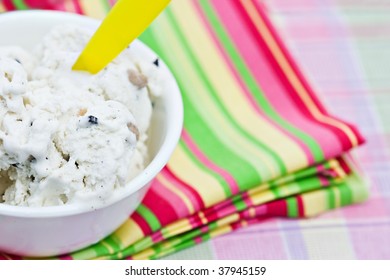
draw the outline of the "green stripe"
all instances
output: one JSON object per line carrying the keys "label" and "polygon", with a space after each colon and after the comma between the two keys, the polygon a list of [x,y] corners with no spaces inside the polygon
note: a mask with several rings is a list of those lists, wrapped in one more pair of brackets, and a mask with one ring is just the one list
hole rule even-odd
{"label": "green stripe", "polygon": [[287,207],[287,213],[288,217],[294,218],[292,217],[298,217],[298,206],[297,202],[296,197],[291,197],[286,199]]}
{"label": "green stripe", "polygon": [[103,8],[105,11],[106,12],[108,12],[111,8],[111,6],[108,0],[101,0],[100,3],[101,3]]}
{"label": "green stripe", "polygon": [[200,4],[214,31],[225,50],[229,55],[239,74],[257,101],[258,105],[262,108],[267,115],[282,127],[305,143],[310,150],[313,156],[317,162],[323,160],[324,156],[321,148],[315,140],[308,134],[297,128],[282,118],[272,107],[258,85],[255,79],[248,68],[245,64],[244,60],[240,55],[238,51],[216,15],[208,0],[199,0]]}
{"label": "green stripe", "polygon": [[340,197],[341,202],[339,203],[341,203],[340,207],[344,206],[349,205],[353,202],[351,189],[350,189],[349,185],[348,185],[344,183],[339,188],[341,199]]}
{"label": "green stripe", "polygon": [[155,231],[161,228],[161,225],[159,221],[152,211],[147,207],[145,205],[141,204],[142,205],[139,205],[136,211],[137,213],[143,217],[150,227],[151,227],[152,231]]}
{"label": "green stripe", "polygon": [[247,206],[242,197],[243,196],[239,196],[240,199],[233,199],[232,202],[236,209],[236,211],[242,211],[248,208],[247,207]]}
{"label": "green stripe", "polygon": [[[154,49],[169,66],[179,82],[183,95],[183,101],[185,109],[185,114],[184,123],[187,130],[199,147],[208,157],[212,161],[217,165],[226,170],[233,176],[242,190],[252,187],[262,181],[260,175],[252,165],[238,155],[238,151],[227,149],[219,140],[215,135],[215,131],[210,127],[210,123],[204,121],[197,111],[192,101],[190,101],[185,93],[191,90],[191,85],[186,78],[185,74],[180,64],[176,62],[176,56],[171,52],[166,40],[164,32],[156,32],[156,38],[152,33],[152,28],[150,28],[140,37],[144,42]],[[177,43],[172,41],[171,44]]]}
{"label": "green stripe", "polygon": [[24,0],[12,0],[13,3],[16,9],[21,10],[26,10],[30,8],[25,4]]}
{"label": "green stripe", "polygon": [[123,246],[123,245],[115,235],[111,235],[109,236],[103,240],[105,243],[109,245],[114,252],[117,252],[121,250]]}
{"label": "green stripe", "polygon": [[176,20],[172,11],[167,9],[166,14],[167,18],[180,41],[182,42],[183,49],[186,53],[188,58],[193,66],[196,70],[205,87],[207,88],[211,98],[215,101],[215,105],[219,108],[221,112],[227,120],[229,120],[231,125],[238,131],[238,133],[246,137],[246,139],[258,147],[263,150],[270,156],[280,169],[280,174],[286,174],[287,170],[284,163],[277,153],[267,146],[262,143],[255,137],[242,128],[237,122],[231,115],[229,111],[223,106],[221,101],[217,95],[216,90],[212,85],[209,79],[204,72],[193,51],[192,50],[194,46],[191,46],[188,42],[181,29],[179,24]]}
{"label": "green stripe", "polygon": [[191,160],[200,169],[204,172],[209,174],[215,178],[220,184],[221,185],[226,197],[231,197],[232,193],[231,189],[228,184],[222,176],[208,168],[202,163],[199,160],[196,156],[192,153],[184,142],[180,141],[179,144],[183,149],[186,154]]}
{"label": "green stripe", "polygon": [[328,209],[332,209],[336,208],[336,203],[335,196],[334,191],[335,193],[335,188],[333,187],[326,189],[326,193],[327,199]]}
{"label": "green stripe", "polygon": [[82,250],[77,252],[72,253],[71,256],[73,259],[78,260],[86,260],[94,258],[98,256],[98,252],[92,247],[99,245],[99,243],[95,245]]}

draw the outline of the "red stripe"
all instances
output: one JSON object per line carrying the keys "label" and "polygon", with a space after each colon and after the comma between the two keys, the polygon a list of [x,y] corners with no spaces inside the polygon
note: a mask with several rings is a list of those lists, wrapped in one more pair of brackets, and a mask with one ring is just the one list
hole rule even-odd
{"label": "red stripe", "polygon": [[288,209],[287,205],[286,200],[279,200],[272,202],[268,203],[265,205],[267,208],[267,215],[272,216],[288,217]]}
{"label": "red stripe", "polygon": [[298,216],[301,217],[305,217],[304,204],[303,200],[301,195],[299,195],[296,197],[298,209]]}
{"label": "red stripe", "polygon": [[0,260],[21,260],[23,259],[19,256],[9,254],[1,253],[0,251]]}
{"label": "red stripe", "polygon": [[3,0],[2,3],[7,10],[15,10],[16,7],[14,5],[12,1],[13,0]]}
{"label": "red stripe", "polygon": [[192,228],[196,228],[203,225],[203,224],[200,218],[197,214],[195,214],[193,215],[189,217],[188,216],[188,220]]}
{"label": "red stripe", "polygon": [[57,1],[39,0],[24,0],[25,4],[30,8],[39,9],[54,9],[59,2],[64,2],[62,1]]}
{"label": "red stripe", "polygon": [[147,193],[142,203],[144,205],[152,211],[153,213],[157,218],[162,226],[164,226],[178,219],[178,217],[175,210],[174,209],[174,205],[172,205],[163,197],[157,194],[154,189],[153,185]]}
{"label": "red stripe", "polygon": [[83,14],[84,14],[84,13],[80,4],[78,0],[72,0],[72,2],[74,6],[76,13]]}
{"label": "red stripe", "polygon": [[152,231],[149,225],[144,219],[143,217],[136,212],[134,212],[131,216],[131,217],[134,221],[141,229],[143,233],[145,236],[150,234]]}
{"label": "red stripe", "polygon": [[161,231],[158,231],[151,235],[151,240],[152,238],[153,243],[155,243],[155,244],[164,240],[164,238]]}
{"label": "red stripe", "polygon": [[58,257],[60,260],[73,260],[73,257],[69,255],[66,255]]}
{"label": "red stripe", "polygon": [[340,166],[346,174],[351,174],[352,172],[351,168],[350,167],[344,159],[345,158],[340,157],[337,159],[340,165]]}
{"label": "red stripe", "polygon": [[[165,184],[160,181],[162,179],[158,178],[154,181],[153,185],[153,189],[156,193],[156,195],[165,197],[169,200],[171,204],[175,205],[174,209],[176,213],[176,216],[179,217],[187,216],[194,213],[189,213],[189,210],[187,206],[184,202],[183,199],[174,192],[168,188],[167,188]],[[163,178],[166,180],[171,184],[173,183],[167,178]],[[160,172],[160,178],[165,177],[162,172],[161,174]]]}

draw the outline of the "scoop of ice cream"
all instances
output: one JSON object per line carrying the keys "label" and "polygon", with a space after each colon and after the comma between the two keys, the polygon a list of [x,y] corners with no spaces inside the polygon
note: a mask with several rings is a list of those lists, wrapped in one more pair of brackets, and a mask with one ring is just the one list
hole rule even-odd
{"label": "scoop of ice cream", "polygon": [[0,203],[27,206],[43,206],[81,203],[96,206],[105,202],[116,189],[123,188],[129,180],[140,172],[148,161],[146,144],[152,112],[152,99],[161,94],[161,86],[163,78],[159,76],[158,65],[138,57],[128,48],[116,60],[96,75],[71,70],[72,65],[92,35],[92,31],[73,26],[61,26],[53,29],[43,40],[32,55],[17,47],[0,47]]}

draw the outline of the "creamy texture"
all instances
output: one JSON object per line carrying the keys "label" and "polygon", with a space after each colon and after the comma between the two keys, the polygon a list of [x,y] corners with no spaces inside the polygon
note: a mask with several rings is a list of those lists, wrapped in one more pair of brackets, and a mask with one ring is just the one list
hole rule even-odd
{"label": "creamy texture", "polygon": [[45,206],[82,203],[89,204],[93,207],[104,203],[116,189],[120,189],[143,169],[148,162],[146,144],[152,112],[152,100],[163,93],[163,79],[156,64],[138,57],[129,47],[103,70],[95,75],[71,71],[72,66],[93,32],[73,26],[61,26],[53,29],[32,54],[17,47],[0,47],[0,203],[24,206]]}

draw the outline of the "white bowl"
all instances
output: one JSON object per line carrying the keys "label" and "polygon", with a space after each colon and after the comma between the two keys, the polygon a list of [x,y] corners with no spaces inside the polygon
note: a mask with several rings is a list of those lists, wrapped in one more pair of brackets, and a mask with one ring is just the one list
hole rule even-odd
{"label": "white bowl", "polygon": [[[152,121],[149,149],[152,160],[145,170],[130,182],[122,192],[115,193],[105,206],[92,210],[86,206],[74,206],[70,205],[38,208],[19,207],[0,204],[0,251],[25,256],[50,256],[72,252],[97,242],[111,233],[124,222],[140,203],[151,182],[168,161],[180,137],[183,119],[183,109],[180,91],[173,76],[163,61],[160,66],[162,71],[169,77],[166,83],[168,93],[156,101]],[[0,14],[0,45],[18,45],[31,50],[53,26],[67,23],[76,24],[96,29],[101,22],[87,17],[61,12],[37,11],[24,11]],[[134,41],[131,48],[152,61],[158,56],[140,41]]]}

